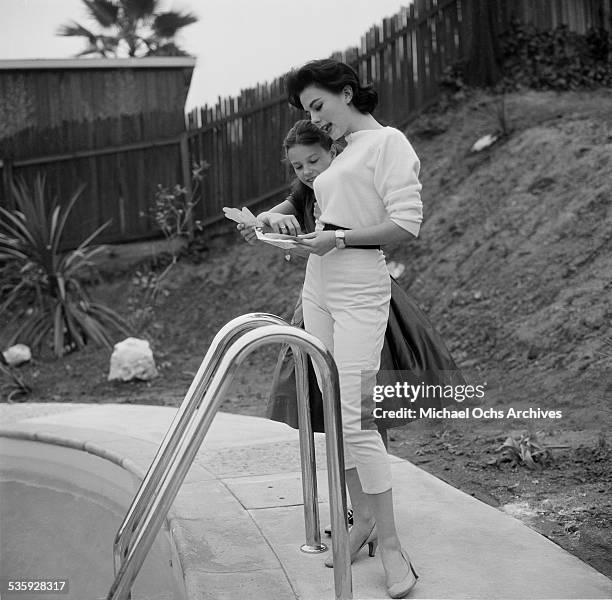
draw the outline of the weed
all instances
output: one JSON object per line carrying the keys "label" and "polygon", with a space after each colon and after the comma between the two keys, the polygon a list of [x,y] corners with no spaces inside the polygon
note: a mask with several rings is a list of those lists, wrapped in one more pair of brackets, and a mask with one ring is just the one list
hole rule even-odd
{"label": "weed", "polygon": [[519,466],[525,466],[531,470],[542,469],[551,464],[554,460],[551,450],[543,446],[538,440],[536,434],[530,433],[523,434],[518,438],[508,436],[504,443],[495,450],[500,456],[489,461],[488,464],[498,466],[502,463],[509,462],[512,467]]}

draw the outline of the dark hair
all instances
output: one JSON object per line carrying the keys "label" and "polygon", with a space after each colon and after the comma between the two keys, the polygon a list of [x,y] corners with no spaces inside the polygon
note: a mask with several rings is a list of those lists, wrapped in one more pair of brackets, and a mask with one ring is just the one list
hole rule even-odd
{"label": "dark hair", "polygon": [[313,190],[301,182],[299,179],[295,178],[291,183],[289,196],[288,198],[296,208],[296,216],[301,228],[304,233],[309,233],[315,230],[314,207],[316,198]]}
{"label": "dark hair", "polygon": [[[342,146],[309,120],[305,119],[296,122],[286,135],[283,144],[285,155],[289,149],[296,145],[319,145],[329,152],[334,148],[338,154],[343,150]],[[295,177],[291,183],[290,195],[297,210],[296,216],[304,233],[314,231],[315,223],[313,213],[313,208],[316,201],[314,191]]]}
{"label": "dark hair", "polygon": [[285,82],[289,103],[299,109],[304,110],[299,97],[305,88],[311,85],[315,85],[334,93],[340,93],[348,85],[353,91],[352,103],[361,113],[371,113],[376,107],[378,103],[378,95],[371,84],[361,86],[358,74],[353,68],[346,64],[332,59],[322,59],[309,62],[296,71],[291,71],[287,76]]}
{"label": "dark hair", "polygon": [[296,122],[286,135],[283,144],[283,148],[286,152],[292,147],[296,145],[319,145],[329,152],[334,143],[331,137],[327,135],[324,131],[312,123],[310,120],[304,119]]}

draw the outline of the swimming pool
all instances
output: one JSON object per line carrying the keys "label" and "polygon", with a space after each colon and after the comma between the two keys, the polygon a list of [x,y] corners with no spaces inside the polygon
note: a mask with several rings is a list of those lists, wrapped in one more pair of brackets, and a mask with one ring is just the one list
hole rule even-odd
{"label": "swimming pool", "polygon": [[[70,448],[27,440],[0,438],[0,525],[1,547],[0,555],[1,577],[16,580],[68,580],[68,594],[19,593],[15,597],[21,600],[44,600],[50,597],[83,600],[105,598],[113,580],[113,539],[140,482],[134,475],[110,461],[88,453]],[[167,529],[162,528],[133,586],[132,600],[173,600],[186,598],[182,573],[176,550]]]}

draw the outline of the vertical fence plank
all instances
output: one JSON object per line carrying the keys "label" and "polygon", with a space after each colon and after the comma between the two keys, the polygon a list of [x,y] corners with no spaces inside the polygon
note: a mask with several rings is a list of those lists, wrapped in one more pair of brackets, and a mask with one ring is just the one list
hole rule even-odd
{"label": "vertical fence plank", "polygon": [[8,210],[14,210],[16,207],[12,190],[12,186],[14,181],[12,162],[10,158],[5,158],[0,161],[2,169],[3,202]]}

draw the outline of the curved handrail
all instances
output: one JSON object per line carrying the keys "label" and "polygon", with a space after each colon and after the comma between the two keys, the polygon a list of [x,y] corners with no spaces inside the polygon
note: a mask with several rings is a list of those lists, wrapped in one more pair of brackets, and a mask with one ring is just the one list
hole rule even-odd
{"label": "curved handrail", "polygon": [[134,535],[134,543],[130,546],[108,595],[108,600],[123,600],[128,597],[131,586],[178,491],[198,451],[222,400],[238,369],[247,356],[258,347],[268,343],[283,342],[299,348],[310,355],[322,374],[327,456],[333,551],[335,590],[335,598],[343,600],[352,598],[352,588],[348,528],[346,517],[346,498],[338,374],[333,357],[318,339],[302,330],[284,325],[268,325],[246,333],[228,348],[206,391],[195,423],[190,424],[162,480],[158,491],[147,506],[142,519],[137,523]]}
{"label": "curved handrail", "polygon": [[254,328],[272,324],[287,325],[286,321],[275,315],[264,313],[250,313],[235,318],[222,327],[215,336],[181,405],[175,416],[135,497],[115,536],[113,549],[115,573],[119,570],[132,534],[152,497],[152,492],[159,483],[170,461],[172,456],[191,420],[216,370],[223,355],[235,340],[245,332]]}

